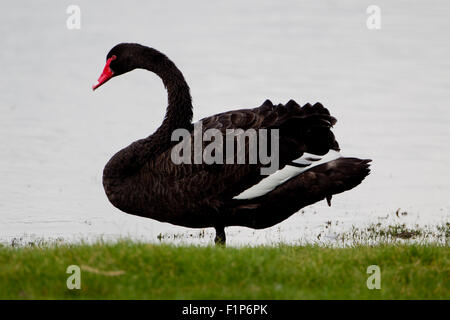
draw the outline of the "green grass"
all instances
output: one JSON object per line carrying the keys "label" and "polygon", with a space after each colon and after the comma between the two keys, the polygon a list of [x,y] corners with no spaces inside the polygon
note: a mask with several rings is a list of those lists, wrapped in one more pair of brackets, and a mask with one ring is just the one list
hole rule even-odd
{"label": "green grass", "polygon": [[[105,244],[20,248],[0,247],[0,299],[450,299],[450,247],[434,245],[399,245],[361,246],[350,248],[330,248],[314,246],[291,246],[240,248],[228,248],[158,245],[142,244],[125,241],[115,244]],[[70,265],[81,266],[81,290],[69,290],[66,286],[66,268]],[[366,272],[369,265],[378,265],[381,269],[381,290],[369,290],[365,284],[369,276]]]}

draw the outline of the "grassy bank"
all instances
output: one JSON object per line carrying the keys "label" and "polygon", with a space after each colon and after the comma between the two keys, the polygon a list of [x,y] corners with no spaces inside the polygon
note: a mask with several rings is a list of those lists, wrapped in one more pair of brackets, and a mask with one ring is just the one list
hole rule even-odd
{"label": "grassy bank", "polygon": [[[120,242],[116,244],[106,244],[63,246],[48,248],[20,248],[0,247],[0,299],[198,299],[414,299],[450,299],[450,246],[395,245],[387,246],[344,248],[339,249],[310,246],[291,246],[244,248],[180,247]],[[81,269],[81,290],[68,290],[66,284],[67,276],[66,270],[69,265],[78,265]],[[379,265],[381,272],[381,290],[369,290],[366,284],[368,276],[367,267],[371,265]]]}

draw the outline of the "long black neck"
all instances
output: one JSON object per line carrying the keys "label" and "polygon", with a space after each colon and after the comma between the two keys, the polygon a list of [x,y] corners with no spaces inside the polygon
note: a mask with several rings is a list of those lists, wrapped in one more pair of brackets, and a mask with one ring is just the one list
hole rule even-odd
{"label": "long black neck", "polygon": [[156,134],[168,134],[169,141],[171,133],[174,129],[183,128],[190,129],[193,114],[192,109],[192,101],[188,84],[186,82],[182,73],[171,60],[161,53],[151,48],[143,47],[144,56],[147,55],[153,58],[144,60],[141,66],[139,67],[156,73],[162,80],[168,92],[168,105],[163,123],[157,131]]}
{"label": "long black neck", "polygon": [[135,67],[145,69],[156,73],[162,80],[168,92],[168,105],[165,117],[161,125],[153,134],[146,138],[137,141],[115,154],[105,167],[104,172],[104,177],[120,178],[126,177],[135,173],[150,160],[150,159],[169,149],[173,144],[171,137],[173,130],[180,128],[191,130],[192,126],[191,122],[193,114],[192,109],[192,101],[189,88],[181,72],[170,59],[161,53],[151,48],[140,46],[133,55]]}
{"label": "long black neck", "polygon": [[146,61],[141,67],[157,74],[163,82],[167,90],[168,100],[168,105],[163,123],[157,132],[162,131],[166,134],[169,134],[169,140],[173,130],[180,128],[190,129],[192,118],[192,102],[191,95],[189,91],[189,87],[181,72],[169,58],[154,49],[146,48],[147,49],[153,51],[152,55],[157,55],[150,61]]}

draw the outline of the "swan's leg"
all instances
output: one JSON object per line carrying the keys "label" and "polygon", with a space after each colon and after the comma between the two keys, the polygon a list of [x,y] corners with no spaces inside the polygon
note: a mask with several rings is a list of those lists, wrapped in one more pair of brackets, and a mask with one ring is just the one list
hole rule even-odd
{"label": "swan's leg", "polygon": [[223,226],[216,226],[215,228],[216,232],[216,235],[214,240],[216,245],[225,245],[226,243],[226,239],[225,230]]}

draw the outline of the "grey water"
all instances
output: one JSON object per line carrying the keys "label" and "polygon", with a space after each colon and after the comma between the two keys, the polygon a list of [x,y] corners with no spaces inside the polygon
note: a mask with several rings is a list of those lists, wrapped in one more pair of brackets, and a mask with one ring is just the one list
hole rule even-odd
{"label": "grey water", "polygon": [[[103,166],[114,153],[131,142],[151,134],[163,119],[167,98],[161,80],[142,69],[114,79],[93,93],[91,89],[103,68],[107,51],[119,42],[136,42],[153,47],[167,54],[183,72],[191,88],[194,104],[194,120],[231,109],[259,106],[266,98],[277,104],[293,99],[300,104],[320,102],[339,120],[334,130],[344,155],[373,159],[371,175],[355,190],[333,197],[331,209],[324,201],[306,208],[275,227],[257,231],[244,228],[229,228],[228,239],[230,244],[266,244],[316,241],[320,233],[332,243],[337,234],[373,223],[417,225],[421,226],[442,224],[450,221],[450,45],[447,37],[450,32],[450,3],[446,1],[377,1],[381,14],[381,29],[367,29],[367,8],[371,3],[364,1],[177,1],[127,2],[97,1],[31,1],[0,2],[0,40],[0,242],[45,238],[72,241],[128,237],[154,242],[212,243],[212,230],[193,230],[125,214],[110,205],[103,191],[101,180]],[[70,4],[78,4],[81,14],[80,29],[68,29],[66,22],[70,15],[66,11]],[[407,215],[395,215],[398,208]]]}

